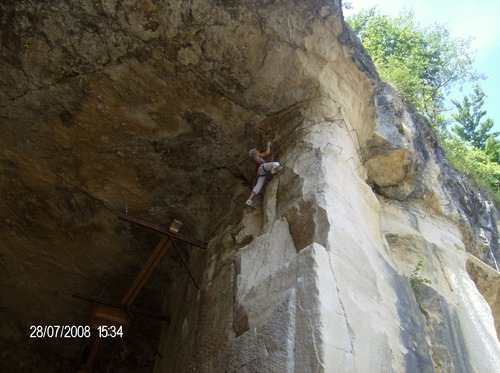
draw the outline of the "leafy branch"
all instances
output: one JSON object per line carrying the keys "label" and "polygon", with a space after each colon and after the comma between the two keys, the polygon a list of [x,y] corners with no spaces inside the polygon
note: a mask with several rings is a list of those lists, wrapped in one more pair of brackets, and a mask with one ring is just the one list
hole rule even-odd
{"label": "leafy branch", "polygon": [[430,280],[421,276],[422,275],[423,267],[423,262],[421,259],[417,264],[411,275],[409,279],[409,281],[413,290],[416,295],[420,292],[420,286],[425,283],[427,284],[431,284]]}

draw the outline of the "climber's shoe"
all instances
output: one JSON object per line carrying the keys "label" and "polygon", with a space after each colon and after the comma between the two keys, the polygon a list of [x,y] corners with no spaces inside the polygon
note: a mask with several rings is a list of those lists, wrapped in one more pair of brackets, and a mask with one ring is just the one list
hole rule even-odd
{"label": "climber's shoe", "polygon": [[254,207],[254,205],[252,201],[253,200],[248,199],[245,203],[247,206]]}
{"label": "climber's shoe", "polygon": [[270,172],[272,174],[278,174],[283,170],[283,166],[276,166],[278,167],[274,167]]}

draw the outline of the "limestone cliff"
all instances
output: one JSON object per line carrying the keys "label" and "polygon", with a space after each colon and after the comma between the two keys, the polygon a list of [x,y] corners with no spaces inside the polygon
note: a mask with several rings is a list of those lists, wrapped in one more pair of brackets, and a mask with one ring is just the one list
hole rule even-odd
{"label": "limestone cliff", "polygon": [[[491,309],[498,315],[499,209],[449,166],[429,125],[380,80],[369,57],[344,23],[339,1],[227,0],[94,0],[32,2],[11,0],[0,3],[1,46],[0,53],[1,276],[0,311],[1,372],[62,372],[79,371],[85,339],[29,338],[31,325],[87,325],[91,307],[71,295],[77,291],[118,301],[162,236],[117,220],[115,210],[137,215],[168,227],[173,218],[182,220],[184,233],[210,242],[207,252],[184,244],[181,249],[201,290],[197,290],[174,251],[165,258],[137,300],[138,306],[161,310],[171,318],[168,324],[137,317],[131,321],[142,334],[131,329],[125,342],[108,342],[95,362],[96,371],[159,372],[500,372],[500,346]],[[280,176],[270,178],[254,209],[244,208],[254,173],[246,155],[249,148],[272,141],[274,154],[286,168]],[[416,294],[408,281],[419,260],[424,264],[420,276],[431,281]],[[157,358],[145,339],[158,346]]]}

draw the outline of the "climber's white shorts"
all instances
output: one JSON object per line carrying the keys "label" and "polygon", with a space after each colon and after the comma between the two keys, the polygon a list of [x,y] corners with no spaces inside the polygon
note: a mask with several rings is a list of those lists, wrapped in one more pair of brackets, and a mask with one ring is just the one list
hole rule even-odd
{"label": "climber's white shorts", "polygon": [[259,176],[257,180],[257,182],[252,191],[256,194],[255,195],[259,194],[264,184],[265,178],[268,172],[269,172],[273,169],[272,168],[280,166],[280,162],[268,162],[270,163],[265,163],[259,166],[257,172]]}

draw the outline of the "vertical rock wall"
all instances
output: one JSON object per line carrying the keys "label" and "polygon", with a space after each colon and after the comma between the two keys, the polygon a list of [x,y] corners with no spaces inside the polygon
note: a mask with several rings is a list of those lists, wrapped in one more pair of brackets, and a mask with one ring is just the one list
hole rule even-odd
{"label": "vertical rock wall", "polygon": [[[90,310],[72,297],[74,290],[119,300],[160,237],[117,221],[112,210],[121,209],[167,226],[174,217],[183,221],[183,232],[211,242],[208,252],[182,248],[202,289],[196,290],[174,253],[167,258],[142,293],[137,305],[154,310],[162,293],[164,312],[171,317],[170,325],[164,325],[155,372],[289,371],[498,372],[499,347],[490,310],[466,271],[467,252],[492,266],[498,254],[498,210],[448,167],[431,129],[380,80],[368,56],[343,23],[339,1],[321,0],[200,0],[182,1],[150,0],[18,2],[1,1],[0,98],[0,230],[1,234],[0,371],[65,371],[78,366],[85,340],[28,339],[29,325],[87,325]],[[249,148],[269,141],[286,171],[269,180],[253,211],[244,206],[253,175],[246,154]],[[130,371],[149,371],[146,343],[121,362]],[[421,259],[424,265],[421,276],[431,280],[416,297],[407,278]],[[473,270],[477,283],[498,287],[498,277]],[[156,323],[144,328],[154,341]],[[494,306],[496,292],[487,292]]]}
{"label": "vertical rock wall", "polygon": [[[483,220],[472,213],[464,199],[473,199],[477,205],[490,206],[471,189],[462,185],[458,175],[447,167],[430,129],[389,88],[380,84],[364,55],[356,52],[359,47],[341,27],[338,10],[325,17],[317,17],[308,24],[313,33],[305,37],[292,27],[279,28],[281,17],[271,11],[263,23],[273,25],[273,31],[282,43],[269,51],[265,61],[287,60],[284,71],[271,70],[265,63],[257,74],[267,77],[259,83],[266,86],[265,93],[281,77],[291,85],[300,80],[314,81],[317,89],[299,100],[287,88],[275,96],[276,110],[256,130],[256,138],[274,141],[286,172],[270,179],[255,210],[246,209],[240,222],[226,227],[212,240],[207,264],[194,260],[204,271],[204,288],[196,295],[189,287],[173,286],[164,308],[173,316],[172,324],[164,329],[161,347],[164,358],[157,360],[155,372],[182,371],[217,371],[240,372],[266,371],[325,372],[490,372],[500,370],[500,348],[490,309],[466,270],[467,250],[486,258],[474,234],[478,226],[490,232],[488,250],[498,246],[497,212]],[[408,279],[421,259],[424,265],[420,276],[432,281],[415,294]],[[172,299],[186,299],[186,306],[181,306]]]}

